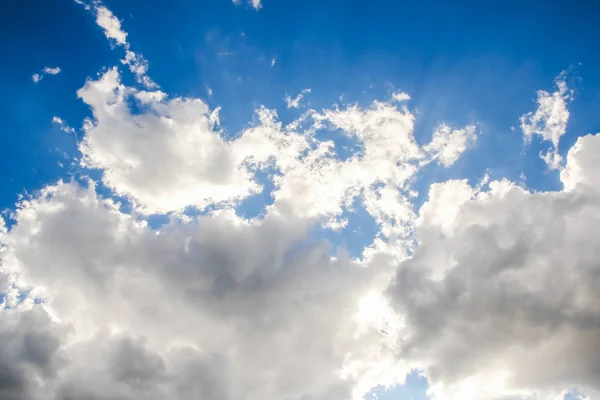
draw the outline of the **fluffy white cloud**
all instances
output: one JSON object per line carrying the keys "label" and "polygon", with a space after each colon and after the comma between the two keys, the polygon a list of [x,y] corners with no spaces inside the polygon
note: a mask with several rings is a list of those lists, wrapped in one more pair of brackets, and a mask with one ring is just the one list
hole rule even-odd
{"label": "fluffy white cloud", "polygon": [[[0,218],[0,344],[0,398],[13,400],[246,399],[360,399],[378,384],[388,388],[401,382],[412,368],[424,370],[433,399],[558,399],[564,397],[563,387],[578,386],[593,396],[598,394],[600,318],[599,278],[600,181],[595,172],[600,166],[600,134],[580,138],[570,151],[561,175],[564,191],[532,193],[505,180],[471,186],[465,179],[431,185],[428,201],[415,213],[413,183],[421,167],[433,162],[448,168],[477,140],[475,125],[457,128],[442,124],[434,130],[431,142],[421,147],[414,138],[415,115],[403,104],[411,96],[398,92],[387,102],[309,110],[285,126],[274,111],[259,106],[254,122],[233,139],[225,139],[219,129],[219,109],[211,110],[201,99],[168,97],[147,75],[148,61],[132,51],[119,21],[100,1],[87,6],[107,37],[125,51],[123,62],[147,90],[125,86],[116,67],[81,87],[77,94],[91,110],[79,148],[84,166],[102,170],[102,182],[115,193],[129,198],[142,214],[127,215],[114,201],[100,197],[94,185],[58,182],[19,204],[9,229]],[[557,93],[538,92],[538,110],[520,119],[526,136],[540,135],[554,146],[546,156],[554,164],[568,116],[565,105],[572,95],[559,79]],[[349,222],[344,214],[359,204],[378,224],[378,235],[357,260],[310,237],[316,224],[343,231]],[[241,219],[229,206],[263,189],[254,174],[259,170],[273,171],[273,201],[261,218]],[[191,205],[218,209],[193,219],[174,212],[167,224],[151,230],[142,215],[182,210]],[[286,97],[288,107],[299,107],[304,91],[294,98]],[[64,130],[71,129],[58,117],[52,118]],[[258,11],[261,1],[251,1]]]}
{"label": "fluffy white cloud", "polygon": [[[121,85],[118,71],[114,67],[95,81],[89,81],[78,92],[79,97],[92,108],[94,119],[84,124],[85,136],[80,146],[83,157],[82,162],[88,167],[104,169],[103,182],[121,195],[129,196],[145,211],[152,213],[179,210],[189,205],[204,207],[209,204],[240,198],[257,191],[258,187],[252,180],[241,160],[236,159],[231,144],[222,139],[215,130],[208,108],[201,100],[177,98],[167,100],[165,93],[140,91]],[[140,111],[135,115],[129,106],[129,101],[138,102]]]}
{"label": "fluffy white cloud", "polygon": [[37,84],[37,83],[43,79],[45,75],[56,75],[60,73],[62,68],[58,67],[44,67],[40,73],[33,74],[32,78],[33,82]]}
{"label": "fluffy white cloud", "polygon": [[[405,256],[403,244],[390,240],[407,236],[414,216],[409,200],[411,180],[427,156],[413,138],[414,116],[408,109],[377,101],[365,109],[355,106],[317,111],[311,110],[284,127],[275,111],[260,107],[255,123],[233,140],[224,140],[218,130],[218,109],[212,111],[200,99],[170,98],[159,90],[141,90],[121,84],[119,71],[112,67],[95,80],[88,80],[77,94],[94,114],[83,124],[84,136],[79,146],[84,166],[102,169],[104,184],[118,194],[126,196],[145,214],[236,201],[260,190],[253,171],[266,167],[276,169],[274,199],[263,219],[243,220],[227,209],[194,219],[177,217],[157,231],[119,210],[118,204],[98,197],[94,186],[59,182],[19,205],[12,228],[1,230],[2,255],[0,273],[6,306],[0,317],[19,320],[35,313],[40,355],[31,364],[17,344],[27,340],[28,330],[15,322],[10,334],[14,342],[4,387],[7,398],[39,400],[94,399],[240,399],[287,398],[291,399],[360,398],[377,385],[392,386],[403,381],[408,366],[394,354],[400,320],[395,316],[380,293],[387,287],[397,261]],[[339,216],[358,198],[381,226],[381,236],[365,252],[363,260],[352,260],[342,251],[333,258],[327,244],[308,240],[308,231],[318,222],[341,230],[345,222]],[[334,141],[317,137],[321,132],[338,132],[356,145],[344,158]],[[108,37],[118,41],[120,25],[102,20]],[[55,116],[53,122],[66,128],[63,120]]]}
{"label": "fluffy white cloud", "polygon": [[121,29],[121,23],[117,17],[108,9],[101,5],[95,8],[96,19],[96,23],[103,29],[105,34],[107,38],[115,40],[117,44],[123,46],[127,46],[127,36],[128,34]]}
{"label": "fluffy white cloud", "polygon": [[287,398],[294,399],[359,398],[377,383],[393,384],[403,380],[403,363],[395,360],[391,349],[395,336],[382,334],[383,319],[390,315],[380,295],[394,269],[390,257],[383,254],[366,263],[352,262],[343,253],[331,259],[326,246],[305,241],[308,223],[270,212],[263,220],[243,221],[226,211],[192,220],[174,220],[156,232],[119,211],[117,205],[96,195],[94,186],[82,187],[74,183],[59,183],[43,190],[39,196],[21,204],[15,216],[15,226],[0,236],[3,247],[2,268],[13,276],[12,280],[20,289],[32,288],[31,297],[44,299],[41,305],[30,305],[31,311],[0,310],[0,336],[11,338],[0,351],[6,372],[1,388],[9,399],[192,399]]}
{"label": "fluffy white cloud", "polygon": [[570,114],[567,108],[567,104],[572,100],[573,92],[569,90],[565,80],[566,76],[566,72],[562,72],[555,80],[557,90],[552,93],[540,89],[537,94],[537,107],[536,111],[525,114],[520,118],[521,128],[527,141],[531,141],[533,135],[537,135],[541,136],[542,140],[551,142],[552,146],[548,152],[540,155],[551,169],[560,169],[562,162],[562,158],[558,152],[558,147],[561,136],[565,134],[568,121]]}
{"label": "fluffy white cloud", "polygon": [[395,281],[387,291],[397,312],[406,318],[405,339],[401,344],[400,358],[423,369],[431,384],[430,393],[434,399],[457,399],[526,398],[549,399],[566,387],[585,388],[594,399],[599,393],[600,364],[597,354],[600,336],[599,249],[597,239],[600,235],[600,184],[595,173],[600,167],[598,155],[600,135],[590,135],[580,139],[570,152],[562,178],[568,191],[532,193],[507,181],[496,181],[489,184],[489,190],[481,191],[468,185],[466,181],[452,181],[431,186],[429,201],[420,210],[415,234],[418,244],[412,256],[399,267]]}
{"label": "fluffy white cloud", "polygon": [[568,152],[568,162],[565,168],[561,172],[561,180],[566,190],[571,191],[580,186],[584,190],[597,190],[600,186],[600,176],[595,169],[600,165],[600,140],[595,135],[588,135],[579,138],[575,144]]}
{"label": "fluffy white cloud", "polygon": [[[201,208],[218,203],[229,204],[260,191],[261,187],[253,178],[255,169],[274,167],[280,173],[275,179],[274,205],[280,212],[327,220],[338,217],[359,195],[378,197],[379,186],[388,186],[402,198],[406,196],[409,181],[423,164],[438,157],[448,166],[466,147],[474,128],[450,131],[439,144],[439,133],[434,134],[434,141],[426,149],[433,154],[428,158],[415,141],[413,135],[414,115],[406,108],[398,108],[388,103],[374,102],[370,108],[362,109],[357,106],[320,111],[311,110],[286,126],[279,122],[275,111],[264,108],[257,109],[257,121],[234,140],[225,141],[218,130],[218,110],[210,111],[207,105],[199,99],[170,98],[160,91],[141,91],[121,84],[118,71],[113,67],[97,80],[89,80],[77,95],[91,107],[94,118],[84,125],[85,135],[80,147],[84,166],[103,169],[103,182],[119,194],[130,197],[145,213],[176,211],[191,205]],[[317,131],[339,132],[356,143],[356,149],[345,159],[338,157],[342,150],[330,140],[316,139]],[[370,210],[384,218],[385,210],[374,210],[376,202],[370,200]],[[401,229],[406,220],[391,223]],[[138,104],[135,113],[131,107],[132,101]]]}

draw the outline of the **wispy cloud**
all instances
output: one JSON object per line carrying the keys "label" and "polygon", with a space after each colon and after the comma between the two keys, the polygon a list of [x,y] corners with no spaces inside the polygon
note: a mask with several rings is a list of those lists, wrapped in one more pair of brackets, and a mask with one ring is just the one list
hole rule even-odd
{"label": "wispy cloud", "polygon": [[551,143],[551,148],[544,154],[540,154],[541,157],[551,169],[560,169],[562,165],[562,158],[558,152],[560,138],[566,133],[567,125],[570,115],[567,107],[573,98],[573,91],[568,88],[566,81],[567,71],[563,71],[555,80],[556,90],[552,93],[542,90],[537,91],[537,110],[521,115],[520,122],[525,139],[528,143],[534,135],[540,136],[543,141],[547,141]]}
{"label": "wispy cloud", "polygon": [[304,98],[304,94],[310,93],[312,89],[308,88],[307,89],[303,89],[297,96],[293,98],[289,95],[284,96],[284,101],[286,102],[287,108],[299,108],[301,100]]}
{"label": "wispy cloud", "polygon": [[121,60],[121,63],[128,66],[129,70],[134,74],[138,83],[142,84],[149,88],[158,88],[158,85],[147,75],[148,67],[148,61],[140,54],[135,52],[130,49],[130,44],[127,40],[128,33],[122,29],[121,22],[108,8],[103,5],[101,1],[94,1],[90,6],[79,0],[73,0],[77,3],[83,5],[85,9],[93,12],[96,18],[96,24],[101,27],[107,39],[113,40],[115,44],[125,50],[125,58]]}
{"label": "wispy cloud", "polygon": [[[247,3],[257,11],[261,9],[262,7],[261,0],[247,0]],[[236,6],[241,4],[241,0],[232,0],[232,3],[236,5]]]}

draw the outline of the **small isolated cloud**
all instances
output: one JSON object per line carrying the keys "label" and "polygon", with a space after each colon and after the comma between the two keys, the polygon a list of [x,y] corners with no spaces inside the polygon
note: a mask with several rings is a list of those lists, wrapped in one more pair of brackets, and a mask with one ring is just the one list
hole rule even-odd
{"label": "small isolated cloud", "polygon": [[392,94],[392,98],[393,100],[398,102],[407,101],[411,99],[410,95],[404,92],[395,92]]}
{"label": "small isolated cloud", "polygon": [[59,67],[49,68],[51,67],[44,67],[43,72],[45,74],[55,75],[61,72],[61,68]]}
{"label": "small isolated cloud", "polygon": [[37,83],[43,79],[45,75],[56,75],[60,73],[62,68],[58,67],[44,67],[40,73],[33,74],[32,78],[33,82],[37,84]]}
{"label": "small isolated cloud", "polygon": [[59,126],[61,130],[67,133],[75,133],[75,129],[66,124],[60,117],[54,116],[52,120],[53,123]]}
{"label": "small isolated cloud", "polygon": [[303,98],[305,96],[303,95],[311,92],[310,88],[306,89],[303,89],[300,94],[299,94],[294,98],[293,99],[290,95],[286,95],[284,98],[284,102],[285,100],[288,109],[291,108],[296,108],[296,109],[300,107],[300,102]]}
{"label": "small isolated cloud", "polygon": [[[257,11],[261,9],[259,8],[262,8],[261,0],[247,0],[247,3],[251,6]],[[236,5],[236,6],[240,4],[241,4],[241,0],[232,0],[232,3]]]}
{"label": "small isolated cloud", "polygon": [[561,168],[562,158],[558,153],[558,147],[561,136],[565,134],[570,114],[567,107],[568,103],[573,99],[573,91],[568,88],[566,81],[566,70],[555,79],[556,91],[552,93],[542,90],[537,91],[537,110],[525,114],[520,117],[521,128],[523,132],[526,142],[530,142],[534,135],[539,135],[543,141],[547,141],[551,143],[551,147],[546,154],[539,154],[551,169],[557,169]]}

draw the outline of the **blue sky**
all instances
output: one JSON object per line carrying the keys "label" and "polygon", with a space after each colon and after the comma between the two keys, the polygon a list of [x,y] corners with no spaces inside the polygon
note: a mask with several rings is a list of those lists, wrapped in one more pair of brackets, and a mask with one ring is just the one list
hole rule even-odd
{"label": "blue sky", "polygon": [[[166,93],[204,98],[212,106],[223,106],[222,116],[226,129],[233,135],[247,125],[257,104],[281,110],[285,93],[295,94],[306,88],[313,89],[310,97],[311,107],[331,106],[343,92],[350,102],[368,103],[395,88],[410,93],[419,112],[415,136],[426,139],[433,125],[442,120],[458,124],[477,121],[488,129],[478,144],[485,159],[472,162],[496,170],[519,165],[537,176],[532,184],[556,185],[556,179],[544,175],[513,151],[510,163],[494,149],[520,146],[520,134],[508,131],[520,115],[531,109],[536,89],[551,89],[553,78],[573,64],[581,81],[564,143],[567,149],[579,134],[597,129],[590,117],[600,104],[600,96],[593,88],[598,87],[599,44],[593,39],[595,3],[529,2],[517,5],[503,2],[375,2],[370,6],[363,2],[327,1],[317,7],[304,7],[301,1],[272,2],[257,12],[245,6],[236,7],[226,1],[183,2],[165,7],[106,2],[108,7],[123,20],[133,46],[150,61],[150,72]],[[0,204],[5,208],[14,204],[16,193],[33,190],[65,173],[56,164],[62,154],[51,151],[56,148],[72,156],[75,149],[71,139],[53,130],[50,121],[55,114],[76,126],[89,112],[73,95],[87,77],[93,77],[104,67],[116,64],[121,54],[115,54],[91,16],[83,17],[80,5],[62,0],[51,7],[34,8],[14,1],[3,5],[5,20],[2,49],[8,62],[2,67],[4,137],[4,181]],[[47,65],[60,65],[64,72],[35,86],[30,76]],[[499,176],[510,176],[517,171],[498,171]],[[206,88],[214,90],[209,99]]]}
{"label": "blue sky", "polygon": [[[474,125],[477,139],[459,152],[460,156],[445,167],[432,159],[420,166],[409,180],[411,209],[415,212],[428,200],[431,184],[466,178],[473,188],[488,174],[491,180],[506,178],[533,191],[562,191],[561,173],[566,162],[553,171],[539,156],[550,146],[537,135],[526,144],[520,117],[537,110],[538,89],[554,94],[558,82],[564,82],[573,93],[567,101],[566,133],[560,137],[557,152],[563,159],[581,136],[600,131],[600,42],[596,40],[599,5],[591,1],[481,1],[342,1],[262,0],[259,10],[244,0],[237,4],[228,0],[159,2],[155,0],[125,2],[108,0],[90,5],[108,8],[119,20],[129,48],[148,62],[147,74],[169,98],[200,99],[211,111],[219,108],[220,134],[224,141],[234,143],[251,128],[262,125],[257,109],[275,110],[284,126],[313,109],[325,122],[315,136],[317,141],[333,140],[338,154],[360,152],[360,141],[326,116],[326,110],[347,109],[349,104],[366,111],[376,101],[393,104],[392,94],[406,92],[411,98],[403,103],[414,117],[414,141],[424,150],[442,122],[457,130]],[[100,28],[93,12],[74,1],[62,0],[46,4],[13,1],[1,3],[0,46],[4,61],[0,67],[2,139],[3,156],[0,160],[0,208],[11,213],[20,199],[60,180],[83,182],[89,177],[97,183],[97,194],[122,202],[121,211],[147,221],[152,229],[160,229],[182,210],[153,208],[142,200],[143,192],[105,180],[110,167],[92,169],[82,165],[81,143],[89,132],[82,128],[86,118],[98,118],[77,94],[88,80],[94,81],[117,65],[123,85],[140,90],[144,88],[122,62],[126,50]],[[380,230],[384,221],[368,210],[365,198],[360,197],[333,217],[349,220],[339,231],[318,222],[308,230],[311,242],[328,241],[330,255],[345,247],[352,257],[360,257],[376,236],[393,241]],[[246,219],[261,218],[274,208],[277,175],[283,178],[282,165],[263,169],[252,176],[263,188],[260,192],[233,201],[235,214]],[[379,393],[381,400],[426,399],[427,379],[413,371],[405,386]],[[220,204],[204,206],[189,203],[183,213],[193,217],[210,214]],[[129,99],[132,119],[146,112],[140,104]],[[46,68],[60,67],[59,73],[47,73],[37,83],[31,78]],[[287,107],[285,97],[294,98],[301,93],[300,108]],[[412,232],[398,236],[409,243],[416,235]],[[65,125],[52,122],[58,116]]]}

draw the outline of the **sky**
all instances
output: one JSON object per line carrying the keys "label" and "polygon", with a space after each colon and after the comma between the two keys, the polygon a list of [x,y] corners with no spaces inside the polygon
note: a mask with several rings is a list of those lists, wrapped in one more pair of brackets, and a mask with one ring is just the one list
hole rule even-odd
{"label": "sky", "polygon": [[7,1],[0,3],[0,86],[1,156],[0,161],[0,400],[267,399],[304,400],[586,400],[600,398],[600,262],[600,177],[600,43],[596,40],[598,5],[591,1],[314,1],[286,0],[120,1],[60,0],[44,3]]}

